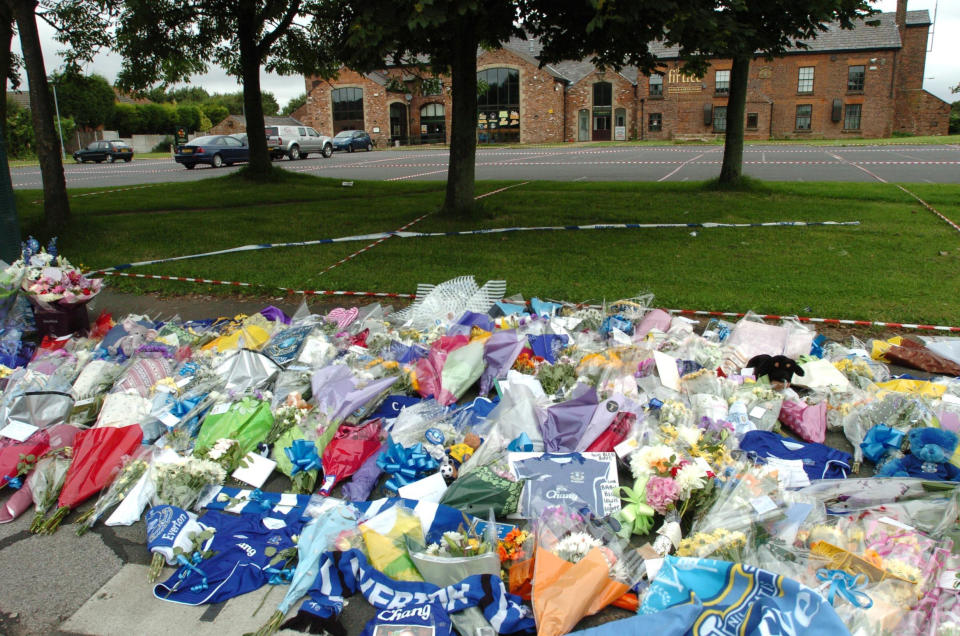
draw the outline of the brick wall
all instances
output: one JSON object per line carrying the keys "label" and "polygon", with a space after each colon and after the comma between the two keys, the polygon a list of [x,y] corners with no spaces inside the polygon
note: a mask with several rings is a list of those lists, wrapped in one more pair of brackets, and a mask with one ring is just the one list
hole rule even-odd
{"label": "brick wall", "polygon": [[613,140],[616,111],[620,109],[625,109],[626,127],[626,139],[637,138],[637,105],[634,85],[621,74],[613,71],[607,71],[603,73],[597,72],[591,73],[574,84],[566,87],[565,139],[569,141],[581,141],[579,133],[579,119],[581,110],[587,110],[588,140],[592,139],[592,114],[594,85],[599,82],[607,82],[611,84],[612,103],[611,110],[612,121],[610,133]]}
{"label": "brick wall", "polygon": [[541,69],[508,50],[501,49],[494,51],[484,51],[478,58],[477,71],[500,67],[513,68],[519,70],[520,94],[520,143],[545,143],[563,141],[564,111],[563,88],[548,71]]}
{"label": "brick wall", "polygon": [[[756,113],[757,126],[745,129],[746,139],[799,138],[886,137],[896,131],[917,134],[947,134],[949,105],[921,90],[926,50],[927,26],[904,28],[902,49],[794,54],[773,60],[755,59],[750,66],[746,113]],[[640,75],[637,86],[614,71],[594,72],[568,86],[537,65],[509,50],[483,51],[478,58],[478,71],[502,66],[520,71],[520,142],[543,143],[578,140],[579,112],[586,109],[592,138],[593,85],[600,80],[612,83],[612,117],[620,107],[626,111],[627,138],[660,139],[715,136],[713,124],[704,122],[704,108],[727,106],[727,96],[716,94],[716,72],[731,69],[731,60],[714,60],[702,78],[685,77],[677,60],[664,62],[663,96],[650,96],[648,76]],[[449,77],[443,77],[442,95],[421,96],[404,72],[396,68],[388,73],[409,87],[410,100],[405,93],[388,92],[383,85],[344,67],[335,81],[306,78],[307,103],[294,115],[325,135],[333,132],[330,92],[335,87],[355,86],[364,90],[364,127],[381,147],[390,141],[390,103],[406,104],[409,137],[420,135],[420,108],[429,103],[443,103],[446,120],[446,138],[450,136],[452,104]],[[845,106],[849,104],[861,104],[861,121],[859,129],[844,129]],[[864,66],[864,90],[847,91],[849,66]],[[798,91],[799,69],[806,67],[814,68],[813,90],[802,94]],[[810,130],[796,129],[797,105],[811,105]],[[662,131],[649,131],[650,113],[661,114]],[[840,103],[840,121],[832,121],[834,100]]]}
{"label": "brick wall", "polygon": [[[344,67],[335,80],[330,81],[308,76],[305,81],[307,101],[304,107],[297,111],[302,117],[297,118],[324,135],[334,136],[331,91],[336,88],[355,87],[363,89],[363,108],[364,118],[363,127],[376,142],[378,146],[386,146],[389,141],[389,119],[388,94],[384,86],[362,75]],[[379,128],[379,132],[375,132],[374,128]]]}
{"label": "brick wall", "polygon": [[234,116],[228,116],[208,130],[207,134],[212,135],[235,134],[245,133],[245,125],[240,123],[239,119]]}
{"label": "brick wall", "polygon": [[924,90],[917,89],[901,91],[898,103],[895,131],[913,135],[948,135],[950,104]]}
{"label": "brick wall", "polygon": [[[757,113],[757,127],[745,130],[746,139],[776,138],[840,137],[845,134],[868,137],[889,136],[893,128],[893,111],[892,84],[896,59],[891,51],[866,51],[851,53],[816,53],[791,55],[770,61],[762,59],[752,61],[749,74],[746,113]],[[731,69],[730,60],[715,60],[701,79],[684,76],[677,61],[669,62],[664,69],[663,98],[649,95],[649,77],[641,76],[638,91],[643,102],[645,138],[656,139],[713,134],[713,125],[704,123],[704,105],[725,106],[728,98],[716,94],[716,72]],[[841,114],[846,104],[862,104],[861,129],[844,132],[843,121],[832,122],[833,102],[836,98],[841,101]],[[848,67],[861,65],[865,68],[864,91],[847,91]],[[809,132],[796,129],[797,105],[811,105],[811,123]],[[804,67],[813,68],[813,89],[809,92],[799,93],[799,70]],[[653,112],[662,112],[663,130],[659,133],[649,131],[649,114]]]}

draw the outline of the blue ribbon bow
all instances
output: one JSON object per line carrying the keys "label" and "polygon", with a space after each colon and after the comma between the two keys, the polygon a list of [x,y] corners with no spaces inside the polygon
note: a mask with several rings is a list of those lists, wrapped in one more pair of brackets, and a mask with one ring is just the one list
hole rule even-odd
{"label": "blue ribbon bow", "polygon": [[268,512],[272,510],[275,503],[273,500],[260,489],[255,489],[248,495],[248,502],[259,506],[263,512]]}
{"label": "blue ribbon bow", "polygon": [[197,573],[201,578],[201,583],[191,586],[190,590],[195,593],[202,591],[207,590],[209,586],[207,576],[204,571],[197,567],[202,560],[202,555],[198,552],[194,552],[189,560],[182,554],[176,556],[176,561],[184,567],[178,577],[181,582],[188,576],[191,571]]}
{"label": "blue ribbon bow", "polygon": [[298,473],[313,470],[319,470],[321,467],[321,461],[314,442],[303,439],[298,439],[293,441],[292,445],[283,450],[292,464],[290,478]]}
{"label": "blue ribbon bow", "polygon": [[23,483],[22,479],[18,476],[8,475],[0,479],[0,487],[5,485],[15,490],[19,490],[22,487]]}
{"label": "blue ribbon bow", "polygon": [[532,441],[526,433],[522,432],[519,436],[510,442],[507,447],[507,450],[513,452],[531,452],[534,450]]}
{"label": "blue ribbon bow", "polygon": [[880,462],[889,452],[900,448],[904,437],[904,432],[889,427],[884,424],[878,424],[868,431],[860,445],[865,458],[876,464]]}
{"label": "blue ribbon bow", "polygon": [[377,464],[383,471],[393,476],[383,485],[387,491],[398,492],[399,488],[417,480],[429,472],[439,469],[439,463],[424,450],[423,446],[420,442],[408,449],[388,438],[387,447],[380,455],[377,460]]}
{"label": "blue ribbon bow", "polygon": [[278,585],[289,584],[292,580],[294,572],[294,568],[286,568],[280,569],[272,567],[266,567],[263,571],[270,575],[268,582],[271,585]]}
{"label": "blue ribbon bow", "polygon": [[868,609],[873,606],[873,600],[859,588],[867,584],[867,578],[865,574],[854,575],[842,570],[821,568],[816,573],[817,579],[829,585],[827,599],[830,604],[834,606],[835,598],[838,593],[857,608]]}

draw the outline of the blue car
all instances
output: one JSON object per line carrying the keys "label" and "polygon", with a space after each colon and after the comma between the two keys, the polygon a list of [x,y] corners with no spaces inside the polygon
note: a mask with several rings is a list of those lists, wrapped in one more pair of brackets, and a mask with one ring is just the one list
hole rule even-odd
{"label": "blue car", "polygon": [[374,148],[371,138],[365,131],[357,130],[346,130],[337,134],[332,141],[334,151],[345,150],[349,152],[359,149],[370,151]]}
{"label": "blue car", "polygon": [[234,163],[249,162],[249,148],[245,140],[231,135],[215,135],[195,138],[188,143],[177,147],[174,160],[189,169],[193,169],[197,164],[202,163],[218,168],[224,165],[230,166]]}

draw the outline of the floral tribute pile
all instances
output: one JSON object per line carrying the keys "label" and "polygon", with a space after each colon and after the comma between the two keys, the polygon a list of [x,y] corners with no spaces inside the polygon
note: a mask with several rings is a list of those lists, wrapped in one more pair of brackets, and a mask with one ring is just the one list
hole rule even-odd
{"label": "floral tribute pile", "polygon": [[[145,523],[152,586],[158,603],[214,604],[268,585],[285,586],[285,597],[259,633],[288,629],[345,633],[339,619],[345,597],[358,592],[380,610],[364,633],[432,633],[570,633],[612,605],[637,615],[596,627],[595,634],[662,625],[683,633],[775,633],[802,620],[825,633],[946,634],[960,626],[960,558],[953,555],[958,516],[960,378],[942,372],[960,363],[960,340],[947,338],[832,342],[795,319],[773,326],[750,314],[735,323],[713,319],[703,325],[656,308],[648,296],[597,307],[497,296],[466,278],[442,283],[401,311],[375,303],[313,315],[304,304],[292,317],[271,306],[256,314],[188,321],[102,314],[86,333],[43,339],[32,333],[31,305],[7,305],[0,334],[0,523],[30,512],[33,532],[97,532],[104,526]],[[85,303],[102,289],[60,255],[31,241],[0,281],[7,295],[25,294],[35,306]],[[928,373],[896,377],[891,361]],[[731,617],[729,624],[706,620],[718,607]],[[842,435],[852,453],[823,444]]]}

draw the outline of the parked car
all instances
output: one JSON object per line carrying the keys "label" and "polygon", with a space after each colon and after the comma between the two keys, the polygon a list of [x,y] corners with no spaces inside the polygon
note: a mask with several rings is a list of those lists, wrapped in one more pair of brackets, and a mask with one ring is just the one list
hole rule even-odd
{"label": "parked car", "polygon": [[338,133],[333,139],[333,150],[345,150],[349,152],[359,149],[363,149],[369,151],[373,150],[373,143],[370,137],[365,131],[359,130],[348,130]]}
{"label": "parked car", "polygon": [[208,164],[215,168],[236,163],[249,161],[249,148],[245,142],[232,135],[215,135],[195,138],[186,144],[176,147],[175,162],[182,164],[188,169],[192,169],[199,163]]}
{"label": "parked car", "polygon": [[[267,136],[267,142],[268,152],[270,155],[271,159],[276,158],[276,156],[280,151],[280,147],[276,137]],[[241,133],[232,135],[241,141],[245,145],[249,146],[248,137],[247,133]]]}
{"label": "parked car", "polygon": [[321,134],[311,127],[301,126],[266,126],[265,128],[268,139],[268,146],[277,149],[272,151],[272,157],[276,159],[286,156],[291,160],[304,159],[310,154],[320,154],[328,159],[333,154],[333,146],[331,138]]}
{"label": "parked car", "polygon": [[86,148],[77,150],[73,154],[74,160],[78,163],[82,163],[86,161],[93,161],[99,163],[106,161],[112,162],[122,160],[126,162],[130,162],[134,156],[133,149],[123,141],[115,140],[111,141],[95,141],[90,143]]}

